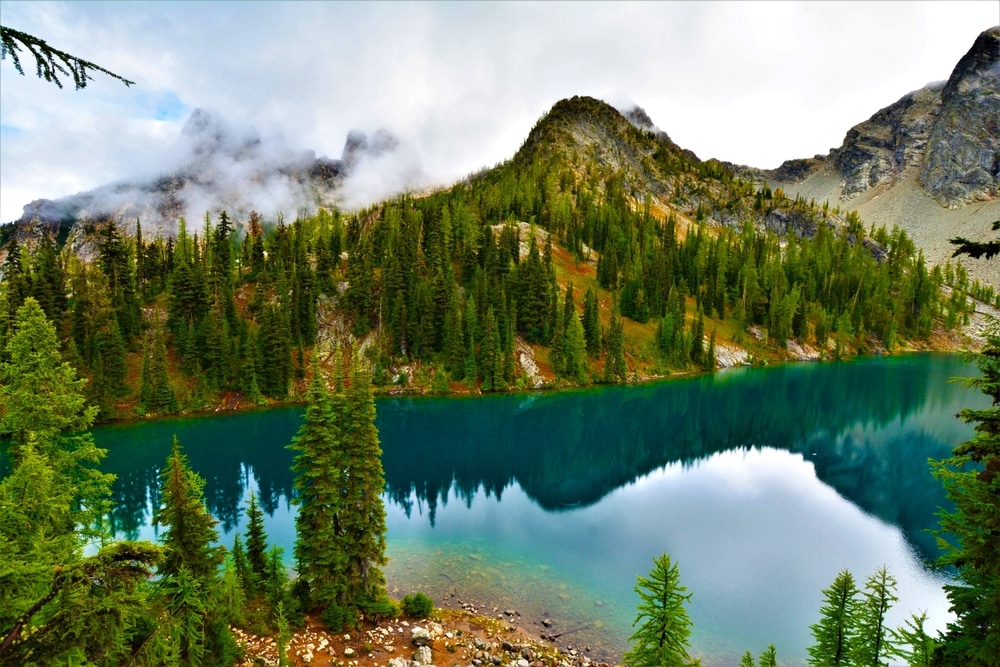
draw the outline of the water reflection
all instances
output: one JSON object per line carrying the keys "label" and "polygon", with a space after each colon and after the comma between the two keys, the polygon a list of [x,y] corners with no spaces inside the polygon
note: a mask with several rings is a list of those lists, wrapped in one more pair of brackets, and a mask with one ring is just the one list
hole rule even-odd
{"label": "water reflection", "polygon": [[[708,664],[734,664],[745,649],[759,652],[772,640],[789,663],[802,662],[823,587],[845,566],[861,578],[886,563],[900,581],[899,617],[926,607],[939,628],[947,606],[938,581],[920,565],[937,549],[928,532],[944,494],[928,472],[927,458],[944,456],[972,431],[953,416],[964,406],[986,406],[986,398],[948,380],[975,371],[955,355],[922,356],[734,371],[680,381],[549,394],[468,398],[404,398],[377,401],[388,497],[389,582],[406,590],[421,588],[441,599],[457,590],[565,623],[587,625],[573,640],[621,655],[634,613],[633,576],[647,571],[653,556],[669,550],[681,565],[685,584],[696,594],[692,608],[698,648]],[[193,467],[206,479],[205,498],[230,542],[250,488],[259,493],[268,534],[290,554],[293,541],[291,452],[285,448],[300,424],[301,409],[282,409],[250,414],[170,420],[96,430],[96,440],[110,452],[103,468],[116,474],[114,527],[122,537],[155,537],[148,524],[157,493],[157,475],[176,433]]]}

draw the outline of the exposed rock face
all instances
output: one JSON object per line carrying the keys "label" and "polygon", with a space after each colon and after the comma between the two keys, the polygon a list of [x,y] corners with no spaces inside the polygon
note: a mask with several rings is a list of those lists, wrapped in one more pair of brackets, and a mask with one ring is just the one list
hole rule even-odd
{"label": "exposed rock face", "polygon": [[1000,180],[1000,27],[994,27],[979,36],[971,49],[959,62],[941,93],[941,104],[937,119],[931,131],[920,179],[927,192],[945,206],[954,207],[973,201],[995,198]]}
{"label": "exposed rock face", "polygon": [[868,120],[849,130],[840,149],[831,152],[831,157],[843,177],[842,194],[846,199],[880,184],[892,184],[905,168],[920,164],[940,103],[941,85],[932,85],[907,95],[895,103],[879,111]]}
{"label": "exposed rock face", "polygon": [[840,198],[849,200],[877,186],[893,187],[904,178],[917,178],[926,193],[943,206],[954,209],[970,202],[996,199],[1000,182],[1000,26],[982,32],[968,53],[959,62],[946,84],[932,84],[906,95],[848,131],[840,148],[833,149],[829,156],[787,161],[776,170],[764,171],[735,166],[733,170],[759,181],[796,183],[831,165],[840,178]]}

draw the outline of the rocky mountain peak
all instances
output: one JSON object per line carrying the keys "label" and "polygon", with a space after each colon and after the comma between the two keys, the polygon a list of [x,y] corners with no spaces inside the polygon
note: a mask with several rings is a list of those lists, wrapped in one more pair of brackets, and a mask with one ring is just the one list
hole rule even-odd
{"label": "rocky mountain peak", "polygon": [[941,105],[929,139],[920,180],[926,191],[943,205],[952,208],[971,202],[996,198],[1000,184],[1000,26],[982,32],[969,51],[959,62],[941,93]]}
{"label": "rocky mountain peak", "polygon": [[1000,25],[981,32],[975,41],[972,47],[958,62],[942,92],[942,101],[946,104],[954,97],[968,91],[970,87],[981,83],[984,78],[995,82],[1000,76]]}

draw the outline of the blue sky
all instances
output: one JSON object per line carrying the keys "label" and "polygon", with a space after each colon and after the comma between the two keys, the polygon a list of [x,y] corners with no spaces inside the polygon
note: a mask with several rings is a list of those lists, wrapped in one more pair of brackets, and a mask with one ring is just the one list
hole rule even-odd
{"label": "blue sky", "polygon": [[408,158],[434,183],[444,184],[511,156],[538,118],[560,98],[585,93],[616,103],[637,102],[676,142],[700,155],[773,168],[785,159],[823,153],[840,144],[847,129],[914,89],[945,78],[981,31],[1000,22],[997,2],[559,3],[408,3],[0,2],[0,21],[136,81],[133,88],[100,76],[84,91],[60,90],[34,77],[17,75],[8,60],[0,65],[0,221],[13,220],[31,199],[59,197],[123,178],[160,173],[171,166],[171,148],[192,109],[213,108],[238,127],[254,127],[265,140],[338,158],[348,130],[388,128],[406,145]]}

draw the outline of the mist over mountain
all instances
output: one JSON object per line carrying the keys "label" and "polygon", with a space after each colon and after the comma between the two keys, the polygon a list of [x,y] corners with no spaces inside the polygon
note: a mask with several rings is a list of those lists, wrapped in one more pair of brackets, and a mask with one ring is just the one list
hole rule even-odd
{"label": "mist over mountain", "polygon": [[18,225],[56,226],[112,219],[120,221],[126,229],[133,228],[137,218],[149,234],[174,235],[179,217],[195,223],[208,211],[213,217],[223,209],[239,222],[254,209],[269,219],[282,215],[312,214],[320,206],[336,206],[351,209],[367,205],[408,189],[424,187],[426,179],[416,155],[385,129],[378,129],[370,139],[362,130],[349,132],[340,158],[317,157],[313,151],[292,149],[281,137],[261,137],[254,128],[234,126],[221,113],[196,108],[168,153],[146,170],[161,175],[150,178],[135,177],[56,200],[38,199],[25,206]]}
{"label": "mist over mountain", "polygon": [[[650,194],[658,205],[713,224],[738,226],[748,219],[774,232],[807,234],[816,224],[792,208],[769,207],[767,211],[750,210],[741,196],[723,196],[711,179],[724,171],[753,182],[756,188],[781,188],[785,194],[859,213],[866,224],[903,227],[934,264],[946,262],[954,248],[946,240],[958,235],[978,241],[992,238],[991,223],[1000,217],[1000,26],[983,31],[946,81],[909,93],[848,130],[842,144],[826,155],[790,160],[771,171],[701,159],[675,142],[635,103],[612,105],[585,97],[557,102],[530,133],[512,161],[527,166],[538,156],[563,156],[579,174],[598,168],[614,172],[637,204]],[[138,218],[151,234],[173,235],[181,215],[191,223],[224,210],[239,224],[254,209],[268,218],[313,213],[320,205],[351,210],[384,200],[405,191],[425,191],[430,184],[416,152],[385,130],[348,132],[340,158],[318,157],[312,151],[292,149],[281,137],[261,137],[253,128],[232,126],[220,113],[199,109],[192,113],[170,152],[145,171],[160,174],[151,178],[136,177],[56,200],[40,199],[27,204],[14,232],[27,239],[45,229],[59,228],[61,236],[88,223],[115,218],[128,231]],[[1000,286],[1000,271],[987,260],[965,260],[973,276]],[[681,163],[699,167],[680,175],[674,168]]]}

